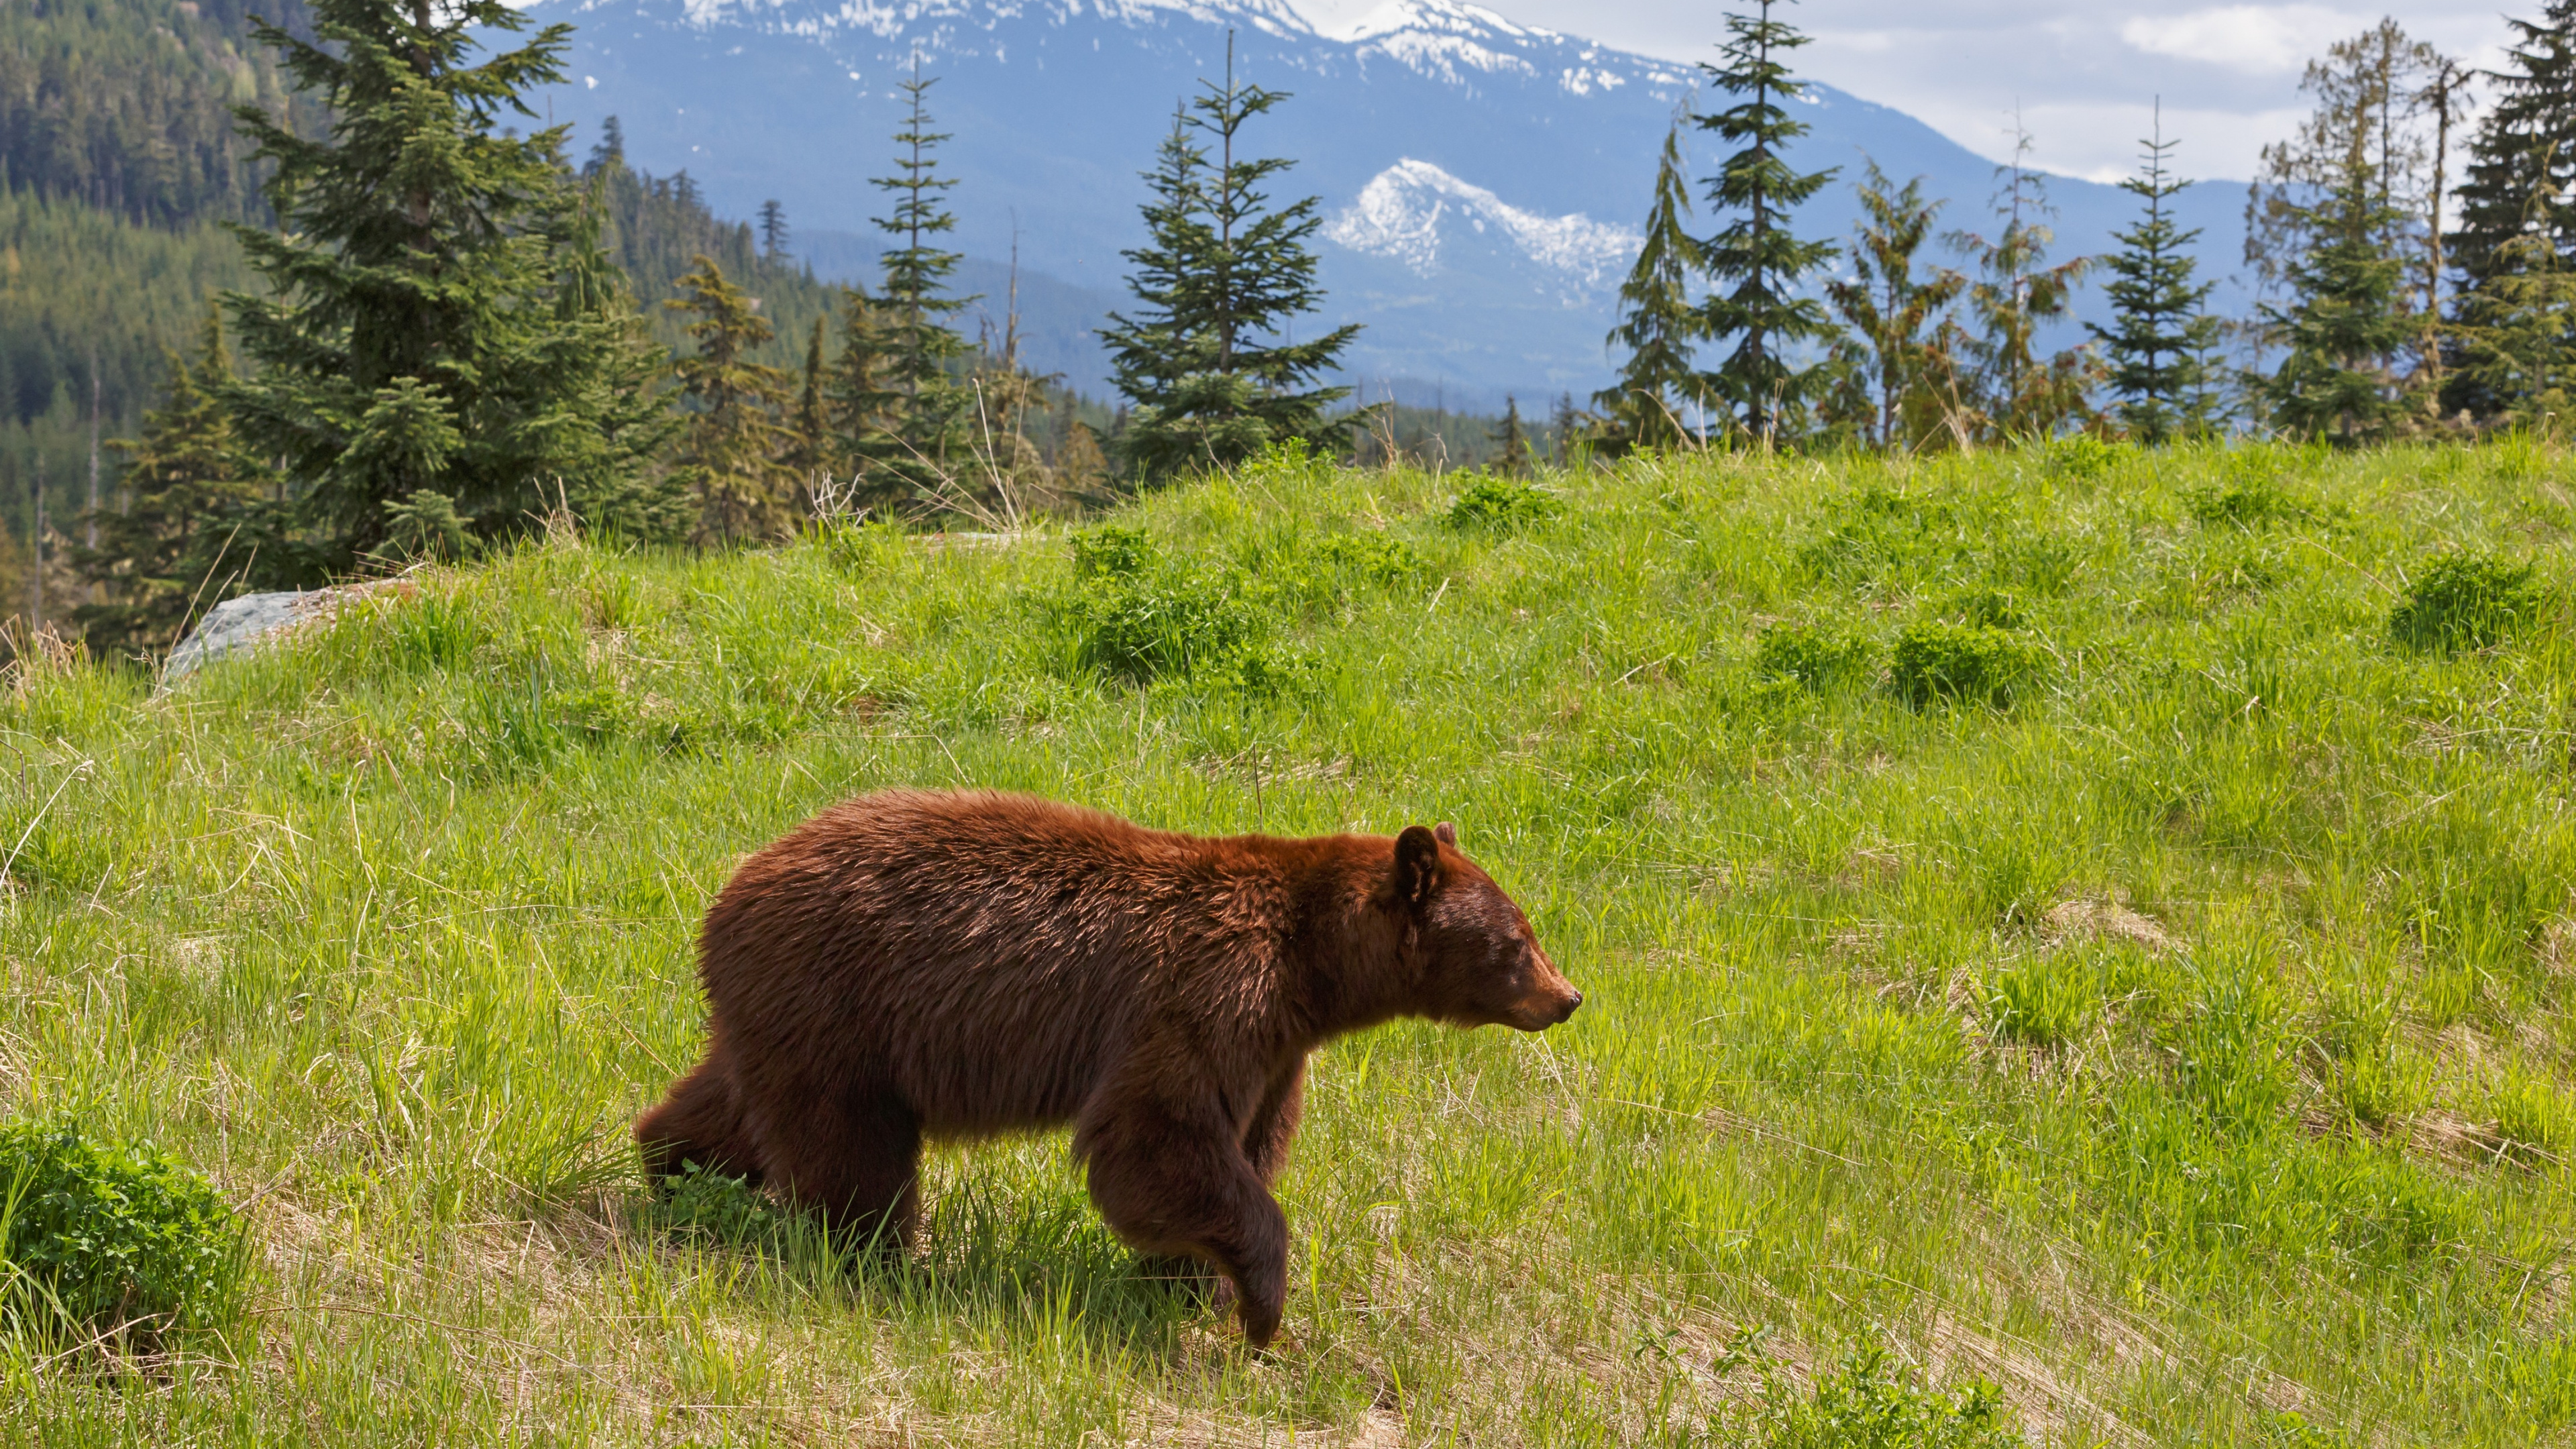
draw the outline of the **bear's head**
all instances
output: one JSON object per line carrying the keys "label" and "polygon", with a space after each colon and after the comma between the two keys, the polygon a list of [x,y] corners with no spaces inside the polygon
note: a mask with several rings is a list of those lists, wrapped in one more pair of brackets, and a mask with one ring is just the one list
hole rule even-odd
{"label": "bear's head", "polygon": [[1435,829],[1416,825],[1403,830],[1395,842],[1393,883],[1397,909],[1406,916],[1405,953],[1419,992],[1420,1014],[1468,1027],[1499,1023],[1535,1033],[1568,1019],[1583,1000],[1537,942],[1527,918],[1511,898],[1457,848],[1455,826],[1444,822]]}

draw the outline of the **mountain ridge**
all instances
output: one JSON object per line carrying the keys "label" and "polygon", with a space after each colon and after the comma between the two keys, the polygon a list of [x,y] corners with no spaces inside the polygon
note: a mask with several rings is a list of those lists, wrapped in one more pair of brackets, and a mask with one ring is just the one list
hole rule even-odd
{"label": "mountain ridge", "polygon": [[[1255,153],[1295,158],[1278,194],[1319,194],[1326,227],[1316,240],[1330,304],[1314,325],[1369,324],[1348,357],[1354,379],[1413,380],[1479,397],[1591,391],[1610,375],[1604,344],[1626,260],[1607,245],[1646,213],[1655,149],[1685,103],[1708,94],[1693,68],[1512,21],[1458,0],[1399,0],[1326,33],[1277,0],[539,0],[532,17],[575,21],[570,82],[544,94],[548,116],[587,127],[618,113],[632,154],[659,172],[686,166],[720,211],[743,216],[775,196],[809,237],[840,233],[843,271],[816,257],[818,274],[867,281],[864,244],[880,195],[868,179],[890,172],[897,83],[919,63],[953,177],[957,249],[985,261],[1017,252],[1023,275],[1060,300],[1123,294],[1123,250],[1140,242],[1141,173],[1181,102],[1233,58],[1239,78],[1292,94],[1247,133]],[[1953,198],[1944,225],[1973,228],[1994,167],[1902,113],[1815,85],[1800,112],[1814,128],[1795,158],[1800,166],[1841,166],[1847,183],[1866,154],[1894,178],[1925,174],[1927,193]],[[2136,204],[2113,186],[2050,177],[2061,207],[2059,256],[2105,250]],[[2184,224],[2210,227],[2203,253],[2214,261],[2232,236],[2240,192],[2211,183],[2181,197]],[[1803,234],[1843,237],[1858,208],[1838,183],[1797,216]],[[1032,360],[1093,384],[1106,377],[1095,346]],[[1079,340],[1081,319],[1062,318],[1044,330]]]}

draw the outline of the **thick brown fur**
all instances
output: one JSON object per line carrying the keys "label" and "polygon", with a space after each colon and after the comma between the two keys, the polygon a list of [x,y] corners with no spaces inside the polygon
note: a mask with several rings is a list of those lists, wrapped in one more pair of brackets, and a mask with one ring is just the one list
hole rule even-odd
{"label": "thick brown fur", "polygon": [[1453,828],[1412,826],[1398,836],[1202,838],[1151,830],[1090,810],[1000,793],[889,791],[829,809],[745,862],[708,912],[699,967],[712,1018],[708,1057],[635,1125],[650,1171],[666,1176],[687,1162],[765,1182],[844,1228],[899,1246],[916,1226],[918,1152],[924,1136],[977,1136],[1070,1123],[1094,1201],[1118,1236],[1143,1253],[1200,1259],[1232,1282],[1247,1339],[1267,1344],[1282,1316],[1287,1240],[1284,1216],[1268,1190],[1298,1127],[1306,1055],[1331,1037],[1403,1015],[1538,1031],[1567,1018],[1582,999],[1537,944],[1523,912],[1456,847]]}

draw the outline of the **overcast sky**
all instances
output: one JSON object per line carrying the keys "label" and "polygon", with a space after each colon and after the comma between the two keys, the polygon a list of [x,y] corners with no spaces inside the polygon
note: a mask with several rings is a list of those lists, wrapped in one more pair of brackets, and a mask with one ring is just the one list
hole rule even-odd
{"label": "overcast sky", "polygon": [[[2261,144],[2287,133],[2305,112],[2296,89],[2304,62],[2330,44],[2393,14],[2409,33],[2480,65],[2498,64],[2508,33],[2502,11],[2487,0],[2406,0],[2382,7],[2348,9],[2316,4],[2195,4],[2126,0],[1809,0],[1775,12],[1814,38],[1796,59],[1803,74],[1910,113],[1974,150],[1998,159],[2008,156],[2016,104],[2044,169],[2110,180],[2130,173],[2157,94],[2163,97],[2166,134],[2183,142],[2174,156],[2182,174],[2200,179],[2249,177]],[[1482,0],[1506,18],[1685,62],[1711,59],[1728,5],[1719,0]],[[1383,6],[1386,0],[1291,0],[1322,29],[1348,25]],[[2539,0],[2526,0],[2510,13],[2537,15]]]}

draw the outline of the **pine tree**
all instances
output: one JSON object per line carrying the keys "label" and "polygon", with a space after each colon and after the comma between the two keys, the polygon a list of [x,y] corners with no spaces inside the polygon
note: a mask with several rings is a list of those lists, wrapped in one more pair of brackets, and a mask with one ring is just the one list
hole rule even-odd
{"label": "pine tree", "polygon": [[[1119,451],[1129,473],[1158,479],[1192,467],[1232,468],[1274,443],[1296,441],[1338,447],[1347,425],[1326,420],[1323,410],[1351,393],[1347,387],[1314,387],[1360,330],[1349,324],[1302,343],[1286,339],[1286,328],[1323,302],[1307,240],[1322,226],[1315,196],[1274,208],[1261,185],[1294,164],[1284,159],[1237,159],[1236,147],[1243,126],[1290,96],[1235,81],[1231,34],[1223,84],[1202,81],[1204,92],[1179,117],[1146,178],[1155,198],[1144,205],[1148,245],[1121,254],[1139,269],[1127,279],[1141,305],[1139,319],[1115,313],[1101,335],[1112,349],[1114,383],[1134,405]],[[1217,157],[1191,139],[1193,129],[1215,142]]]}
{"label": "pine tree", "polygon": [[1692,294],[1694,280],[1706,269],[1702,243],[1688,232],[1686,221],[1691,207],[1677,124],[1668,133],[1659,163],[1642,249],[1619,293],[1621,321],[1606,340],[1626,347],[1629,354],[1614,385],[1592,396],[1606,421],[1600,443],[1612,455],[1632,449],[1670,449],[1692,440],[1679,419],[1702,395],[1702,378],[1693,365],[1694,345],[1706,335],[1707,318]]}
{"label": "pine tree", "polygon": [[2380,241],[2391,210],[2381,202],[2366,158],[2356,146],[2340,186],[2310,209],[2304,230],[2319,240],[2286,273],[2295,301],[2287,311],[2266,305],[2261,314],[2273,341],[2286,347],[2287,356],[2259,390],[2270,420],[2284,431],[2349,447],[2390,437],[2402,411],[2392,360],[2411,332],[2399,307],[2404,259],[2387,251]]}
{"label": "pine tree", "polygon": [[176,643],[195,605],[207,607],[227,596],[249,561],[254,542],[241,538],[269,484],[265,468],[240,444],[215,396],[234,376],[217,313],[209,313],[193,365],[176,353],[165,353],[169,378],[165,403],[147,415],[139,439],[110,444],[125,455],[126,509],[93,513],[98,544],[74,551],[73,562],[81,577],[108,597],[75,610],[74,618],[94,650],[164,651]]}
{"label": "pine tree", "polygon": [[1517,409],[1516,398],[1507,394],[1506,411],[1493,436],[1500,449],[1496,470],[1508,475],[1523,475],[1531,469],[1531,454],[1525,429]]}
{"label": "pine tree", "polygon": [[843,288],[840,345],[823,386],[824,414],[834,453],[848,470],[853,502],[881,512],[911,497],[912,474],[895,466],[900,443],[893,427],[906,395],[887,381],[891,368],[881,306],[857,286]]}
{"label": "pine tree", "polygon": [[1989,440],[2044,437],[2091,417],[2089,395],[2101,372],[2089,349],[2067,349],[2042,359],[2036,346],[2039,327],[2068,315],[2073,291],[2094,263],[2083,256],[2050,267],[2045,254],[2055,235],[2041,218],[2053,213],[2040,177],[2021,164],[2032,143],[2027,132],[2020,132],[2014,161],[1996,169],[2005,183],[1997,198],[1997,215],[2005,224],[1996,240],[1960,230],[1947,239],[1978,270],[1964,294],[1975,328],[1955,339],[1959,360],[1969,369],[1968,387],[1974,399],[1966,425]]}
{"label": "pine tree", "polygon": [[2117,410],[2130,433],[2144,443],[2157,444],[2206,429],[2211,419],[2197,415],[2206,380],[2199,375],[2199,360],[2214,336],[2219,320],[2206,314],[2205,303],[2215,282],[2192,283],[2196,260],[2187,248],[2200,237],[2200,230],[2179,231],[2163,203],[2190,185],[2166,172],[2167,153],[2179,143],[2161,136],[2159,99],[2153,138],[2144,140],[2140,174],[2120,184],[2145,202],[2144,219],[2113,235],[2123,249],[2106,261],[2115,279],[2105,286],[2117,325],[2108,329],[2088,323],[2088,331],[2102,344],[2110,362],[2109,385],[2122,399]]}
{"label": "pine tree", "polygon": [[957,179],[939,176],[933,150],[952,136],[934,131],[923,101],[937,78],[922,79],[916,59],[914,76],[901,84],[908,108],[904,127],[896,133],[898,176],[874,178],[872,184],[894,197],[893,215],[874,218],[878,228],[903,240],[903,245],[882,254],[881,321],[876,332],[884,361],[881,378],[897,397],[885,420],[886,435],[873,451],[878,490],[924,498],[939,494],[969,457],[971,398],[953,371],[969,349],[949,321],[975,298],[947,296],[948,280],[963,257],[935,245],[932,239],[953,231],[956,223],[943,198]]}
{"label": "pine tree", "polygon": [[386,544],[398,518],[411,514],[467,520],[485,537],[520,530],[558,493],[594,509],[636,490],[647,466],[650,438],[600,416],[609,377],[623,372],[629,332],[613,317],[553,305],[574,201],[562,181],[560,126],[521,137],[497,129],[505,112],[534,116],[520,97],[530,87],[559,80],[568,26],[548,26],[522,47],[468,65],[477,37],[516,34],[529,22],[500,0],[316,0],[311,44],[265,24],[258,31],[302,88],[330,107],[328,136],[299,137],[253,106],[235,113],[274,172],[266,188],[283,230],[236,229],[251,264],[270,283],[269,295],[226,294],[243,353],[256,367],[224,385],[220,398],[244,444],[284,462],[306,540],[262,549],[261,574],[288,579],[347,569]]}
{"label": "pine tree", "polygon": [[[2544,239],[2550,255],[2562,259],[2576,253],[2576,0],[2547,0],[2540,20],[2509,20],[2517,41],[2507,50],[2507,69],[2486,75],[2495,92],[2471,139],[2464,179],[2458,190],[2460,225],[2446,237],[2448,255],[2467,283],[2454,305],[2460,320],[2519,309],[2493,296],[2499,280],[2529,271],[2541,256],[2536,248],[2516,241],[2533,235]],[[2465,408],[2484,417],[2514,411],[2518,401],[2462,377],[2454,379],[2442,400],[2443,409]]]}
{"label": "pine tree", "polygon": [[825,392],[829,370],[826,358],[827,319],[818,317],[812,322],[800,389],[788,423],[789,436],[785,460],[811,498],[818,484],[837,470],[839,462],[827,418]]}
{"label": "pine tree", "polygon": [[1915,256],[1929,236],[1943,203],[1923,199],[1919,177],[1894,190],[1874,160],[1868,162],[1866,178],[1855,187],[1865,217],[1857,228],[1853,253],[1856,280],[1830,282],[1824,290],[1832,309],[1869,353],[1847,371],[1869,392],[1858,409],[1846,404],[1842,410],[1870,413],[1868,436],[1883,447],[1910,447],[1921,443],[1939,425],[1940,401],[1932,392],[1934,357],[1926,328],[1935,328],[1966,285],[1966,278],[1942,268],[1919,280],[1915,273]]}
{"label": "pine tree", "polygon": [[724,276],[719,264],[700,254],[697,269],[680,281],[685,297],[665,301],[664,307],[697,315],[688,328],[697,345],[696,354],[675,359],[673,366],[691,408],[676,470],[698,501],[698,524],[693,538],[700,543],[727,543],[784,536],[792,525],[794,477],[780,461],[786,433],[777,420],[787,401],[787,377],[778,369],[745,360],[746,353],[772,339],[774,330],[755,312],[752,299]]}
{"label": "pine tree", "polygon": [[761,240],[761,252],[764,259],[775,263],[783,262],[787,255],[790,233],[782,203],[774,198],[763,201],[758,212],[758,229]]}
{"label": "pine tree", "polygon": [[1720,89],[1744,99],[1698,123],[1738,149],[1727,157],[1719,174],[1707,181],[1712,207],[1736,218],[1703,245],[1704,267],[1717,288],[1704,304],[1706,335],[1713,339],[1740,338],[1735,349],[1705,383],[1706,392],[1757,441],[1767,447],[1787,422],[1792,432],[1831,378],[1828,367],[1791,365],[1797,344],[1829,344],[1837,333],[1819,300],[1792,295],[1800,279],[1830,262],[1839,250],[1833,242],[1798,240],[1787,227],[1787,211],[1809,199],[1836,175],[1835,169],[1800,174],[1785,164],[1783,147],[1810,129],[1783,109],[1802,92],[1775,54],[1806,44],[1807,36],[1770,16],[1776,0],[1759,0],[1759,17],[1729,14],[1723,65],[1704,65]]}

